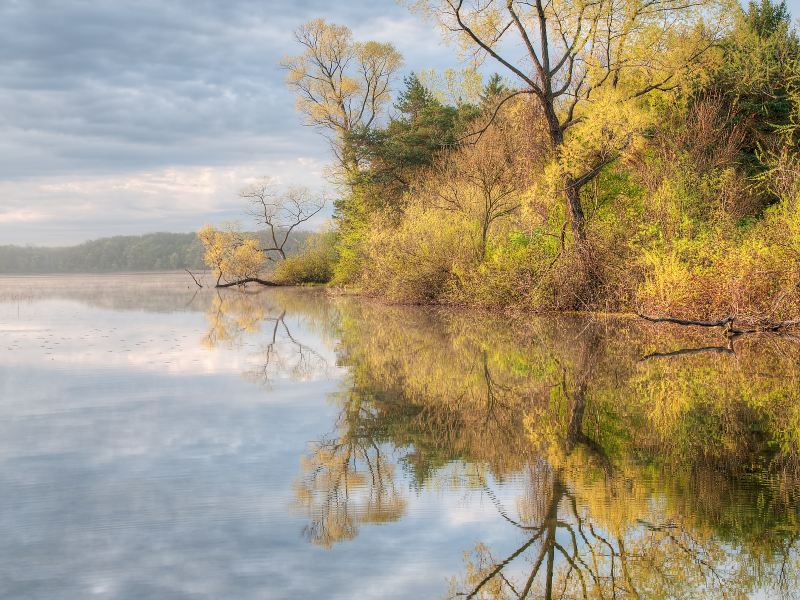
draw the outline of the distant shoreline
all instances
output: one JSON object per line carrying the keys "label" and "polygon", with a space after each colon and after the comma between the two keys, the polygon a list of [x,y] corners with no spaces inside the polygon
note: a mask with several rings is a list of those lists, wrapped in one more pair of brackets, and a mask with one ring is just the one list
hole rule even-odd
{"label": "distant shoreline", "polygon": [[[20,279],[51,278],[56,277],[60,278],[77,277],[136,276],[149,275],[147,276],[160,275],[184,275],[189,276],[182,270],[156,270],[152,271],[118,271],[96,272],[72,272],[66,273],[62,272],[44,273],[4,273],[0,272],[0,279]],[[193,273],[205,275],[211,272],[207,270],[200,270]]]}

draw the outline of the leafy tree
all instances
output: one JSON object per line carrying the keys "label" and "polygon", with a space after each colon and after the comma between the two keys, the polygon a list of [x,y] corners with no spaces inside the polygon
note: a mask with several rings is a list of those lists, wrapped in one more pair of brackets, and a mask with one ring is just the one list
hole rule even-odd
{"label": "leafy tree", "polygon": [[[704,93],[724,97],[729,107],[732,121],[746,133],[742,146],[742,159],[751,172],[764,169],[758,157],[762,151],[774,151],[783,141],[777,133],[791,123],[793,109],[791,83],[800,72],[800,39],[791,24],[791,17],[784,2],[774,3],[770,0],[761,0],[760,4],[750,1],[747,11],[740,11],[734,30],[723,42],[724,61]],[[795,144],[800,140],[796,138],[789,142]]]}
{"label": "leafy tree", "polygon": [[515,154],[520,149],[514,145],[514,138],[500,127],[495,127],[486,132],[475,144],[470,144],[449,153],[441,162],[430,186],[431,204],[445,211],[461,213],[478,225],[478,254],[481,260],[485,257],[490,231],[499,221],[517,213],[521,206],[524,179],[515,167]]}
{"label": "leafy tree", "polygon": [[483,89],[480,95],[481,105],[484,109],[494,109],[502,100],[502,99],[512,91],[506,84],[503,79],[498,73],[494,73],[489,79]]}
{"label": "leafy tree", "polygon": [[456,107],[443,105],[421,82],[414,73],[405,78],[405,86],[399,95],[395,107],[398,112],[384,128],[361,127],[352,132],[348,138],[363,167],[356,180],[371,209],[386,208],[397,210],[402,207],[403,194],[409,190],[412,181],[420,176],[423,169],[430,166],[439,155],[454,147],[466,121],[474,115],[474,108],[464,105]]}
{"label": "leafy tree", "polygon": [[[777,32],[781,31],[785,32],[790,25],[791,21],[791,14],[787,8],[785,0],[773,3],[772,0],[761,0],[760,3],[750,0],[745,15],[746,22],[757,35],[763,38],[769,37]],[[794,38],[795,44],[797,41],[796,36],[789,36]]]}
{"label": "leafy tree", "polygon": [[199,230],[197,235],[203,245],[205,251],[204,260],[216,278],[216,287],[225,287],[257,280],[264,267],[265,257],[259,246],[258,240],[248,237],[232,225],[222,230],[207,225]]}
{"label": "leafy tree", "polygon": [[263,245],[260,239],[241,231],[236,225],[231,224],[221,231],[207,224],[197,234],[204,247],[204,260],[216,277],[215,287],[228,287],[253,282],[265,285],[277,285],[277,282],[260,279],[267,261],[286,261],[289,242],[297,227],[305,223],[324,208],[326,201],[324,197],[317,197],[306,188],[294,187],[282,192],[276,189],[270,179],[262,179],[243,189],[239,195],[250,202],[251,213],[259,224],[266,228],[260,237],[267,242]]}
{"label": "leafy tree", "polygon": [[400,91],[395,107],[406,117],[406,119],[412,122],[419,118],[424,111],[430,107],[439,104],[436,100],[434,95],[421,82],[416,74],[412,73],[404,78],[405,89]]}
{"label": "leafy tree", "polygon": [[[715,33],[701,25],[702,10],[711,4],[684,2],[680,0],[654,0],[647,2],[596,2],[588,0],[568,0],[560,2],[422,0],[416,4],[424,11],[434,16],[446,31],[454,32],[458,42],[479,61],[490,59],[502,66],[520,87],[500,102],[519,94],[528,94],[536,99],[547,127],[551,149],[560,166],[550,175],[559,181],[554,188],[562,190],[573,233],[578,240],[585,239],[585,216],[580,197],[581,188],[598,175],[604,166],[616,160],[643,124],[632,118],[632,111],[641,99],[656,92],[673,89],[697,67],[701,58],[715,43]],[[508,50],[517,42],[524,48],[524,59]]]}
{"label": "leafy tree", "polygon": [[354,176],[358,169],[358,156],[354,154],[348,141],[348,134],[361,127],[369,128],[380,118],[390,99],[390,84],[403,59],[392,45],[373,41],[355,42],[349,28],[327,22],[323,19],[315,19],[301,26],[295,33],[296,40],[303,48],[302,54],[286,57],[282,63],[287,72],[287,85],[296,92],[296,103],[298,110],[305,114],[308,123],[319,128],[328,136],[345,180]]}

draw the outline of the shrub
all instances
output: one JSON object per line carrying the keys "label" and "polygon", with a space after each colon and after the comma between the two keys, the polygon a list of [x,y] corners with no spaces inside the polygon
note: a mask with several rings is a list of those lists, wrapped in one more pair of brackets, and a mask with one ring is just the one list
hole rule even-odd
{"label": "shrub", "polygon": [[296,285],[308,283],[326,283],[331,280],[336,259],[335,245],[336,237],[333,232],[326,232],[309,237],[301,253],[289,256],[284,260],[278,263],[273,272],[273,279],[277,282],[290,285]]}
{"label": "shrub", "polygon": [[457,214],[410,204],[401,223],[396,226],[385,223],[386,216],[376,216],[366,236],[364,248],[365,262],[359,285],[364,293],[383,296],[395,302],[412,303],[441,302],[454,284],[456,272],[477,261],[478,251],[477,241],[479,234],[476,226]]}

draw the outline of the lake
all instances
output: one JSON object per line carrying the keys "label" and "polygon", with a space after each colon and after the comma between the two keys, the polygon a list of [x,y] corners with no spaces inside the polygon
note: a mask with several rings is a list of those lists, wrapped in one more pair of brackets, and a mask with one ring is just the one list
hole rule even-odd
{"label": "lake", "polygon": [[789,337],[751,336],[729,341],[718,331],[697,331],[614,316],[500,316],[487,313],[391,306],[303,289],[200,290],[186,275],[0,277],[0,598],[18,599],[579,598],[792,598],[800,585],[800,341]]}

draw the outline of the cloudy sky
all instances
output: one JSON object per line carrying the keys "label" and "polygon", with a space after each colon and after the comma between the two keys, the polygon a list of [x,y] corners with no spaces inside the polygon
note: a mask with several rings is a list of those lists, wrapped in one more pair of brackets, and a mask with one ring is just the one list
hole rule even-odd
{"label": "cloudy sky", "polygon": [[[263,175],[276,176],[283,182],[322,185],[329,151],[314,131],[303,126],[277,63],[283,55],[294,52],[292,29],[318,15],[352,27],[357,38],[392,41],[406,58],[405,71],[456,65],[452,50],[443,47],[434,28],[391,0],[120,0],[0,0],[0,244],[68,244],[112,234],[194,230],[204,223],[245,217],[236,191],[249,180]],[[789,0],[793,13],[800,16],[800,0]]]}
{"label": "cloudy sky", "polygon": [[323,185],[329,149],[314,131],[302,125],[278,64],[283,55],[296,51],[291,31],[303,22],[318,15],[351,26],[357,38],[392,41],[407,59],[404,71],[453,63],[452,52],[442,47],[433,28],[391,0],[334,2],[311,0],[0,0],[0,244],[68,244],[111,234],[193,230],[205,223],[246,217],[236,193],[248,180],[265,175],[278,177],[282,182]]}

